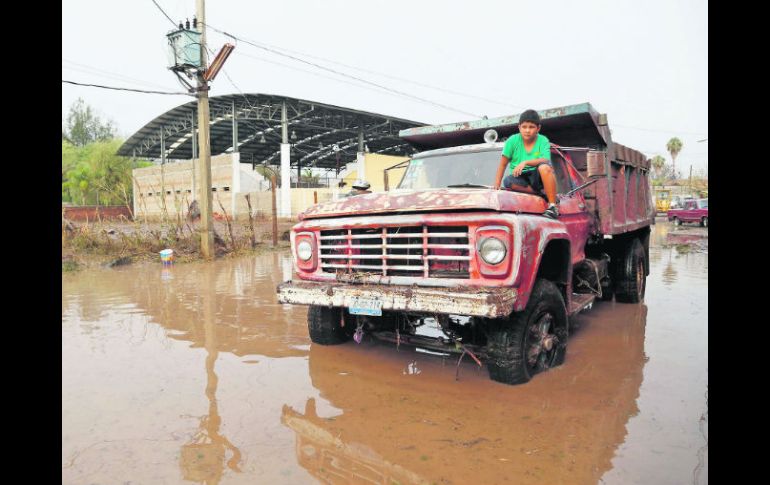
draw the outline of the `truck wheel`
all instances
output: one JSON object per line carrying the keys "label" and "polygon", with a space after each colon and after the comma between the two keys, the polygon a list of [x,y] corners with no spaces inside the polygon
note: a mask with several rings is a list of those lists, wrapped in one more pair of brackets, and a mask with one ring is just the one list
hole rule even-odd
{"label": "truck wheel", "polygon": [[625,248],[621,259],[615,269],[616,271],[615,279],[616,283],[615,288],[615,297],[618,302],[629,303],[637,303],[643,300],[645,293],[646,286],[645,261],[645,250],[638,238],[634,238]]}
{"label": "truck wheel", "polygon": [[343,343],[349,340],[354,330],[354,322],[352,318],[346,318],[344,328],[341,324],[341,320],[344,315],[344,309],[335,307],[315,306],[313,305],[309,307],[307,316],[309,333],[312,342],[323,345],[334,345]]}
{"label": "truck wheel", "polygon": [[674,225],[677,226],[681,226],[682,223],[680,219],[676,217],[674,217],[673,220]]}
{"label": "truck wheel", "polygon": [[708,217],[703,217],[701,220],[701,226],[704,227],[708,227]]}
{"label": "truck wheel", "polygon": [[489,358],[487,364],[490,378],[495,381],[511,385],[526,383],[536,374],[563,363],[565,357],[568,331],[568,320],[565,305],[561,294],[555,284],[548,280],[537,279],[525,310],[513,314],[509,320],[495,321],[488,335],[487,353]]}

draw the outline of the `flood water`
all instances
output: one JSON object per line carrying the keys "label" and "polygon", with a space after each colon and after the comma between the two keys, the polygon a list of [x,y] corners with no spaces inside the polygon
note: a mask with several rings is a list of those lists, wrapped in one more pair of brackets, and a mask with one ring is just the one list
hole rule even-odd
{"label": "flood water", "polygon": [[577,318],[579,327],[570,337],[565,364],[516,387],[495,383],[470,359],[464,359],[456,381],[456,357],[444,358],[369,340],[324,348],[310,343],[306,325],[306,307],[276,304],[275,286],[292,275],[289,253],[272,253],[212,263],[179,264],[169,268],[151,264],[62,274],[62,482],[69,484],[312,484],[316,483],[429,484],[699,484],[708,483],[708,354],[708,230],[690,226],[675,228],[660,220],[653,230],[646,298],[643,304],[598,303]]}

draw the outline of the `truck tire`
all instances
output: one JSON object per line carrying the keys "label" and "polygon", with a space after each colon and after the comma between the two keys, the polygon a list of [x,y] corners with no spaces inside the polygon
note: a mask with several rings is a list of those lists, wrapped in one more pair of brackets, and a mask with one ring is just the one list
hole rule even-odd
{"label": "truck tire", "polygon": [[345,316],[343,308],[319,306],[311,305],[308,310],[307,320],[310,339],[314,343],[324,345],[335,345],[343,343],[350,339],[354,330],[354,322],[352,318],[346,318],[344,328],[341,324],[341,319]]}
{"label": "truck tire", "polygon": [[708,217],[703,217],[701,220],[700,225],[703,227],[708,227]]}
{"label": "truck tire", "polygon": [[488,335],[487,353],[488,357],[487,365],[490,378],[495,381],[513,385],[528,382],[535,374],[559,365],[564,361],[566,350],[568,330],[568,318],[563,298],[555,284],[545,279],[537,279],[524,311],[514,313],[509,319],[494,321]]}
{"label": "truck tire", "polygon": [[646,264],[646,259],[644,247],[638,238],[633,238],[623,249],[618,263],[615,267],[615,297],[618,302],[627,303],[640,303],[644,298],[646,286],[646,276],[645,272]]}
{"label": "truck tire", "polygon": [[675,226],[681,226],[682,222],[681,221],[677,216],[673,217],[673,222]]}

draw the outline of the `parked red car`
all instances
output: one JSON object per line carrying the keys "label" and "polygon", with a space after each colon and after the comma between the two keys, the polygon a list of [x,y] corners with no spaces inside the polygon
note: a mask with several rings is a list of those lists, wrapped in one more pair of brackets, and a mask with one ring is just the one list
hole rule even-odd
{"label": "parked red car", "polygon": [[684,207],[680,209],[672,209],[667,212],[668,221],[673,223],[678,226],[685,222],[696,222],[704,227],[708,227],[708,199],[699,199],[697,200],[686,200],[684,203]]}

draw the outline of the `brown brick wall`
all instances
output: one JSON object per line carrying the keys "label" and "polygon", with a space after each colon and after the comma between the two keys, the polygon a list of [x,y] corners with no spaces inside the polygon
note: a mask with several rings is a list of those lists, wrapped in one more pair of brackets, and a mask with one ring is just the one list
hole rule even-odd
{"label": "brown brick wall", "polygon": [[128,207],[124,206],[71,206],[69,207],[63,207],[64,215],[67,219],[72,220],[83,221],[87,220],[92,221],[96,220],[100,217],[103,219],[116,219],[124,216],[131,221],[131,213]]}

